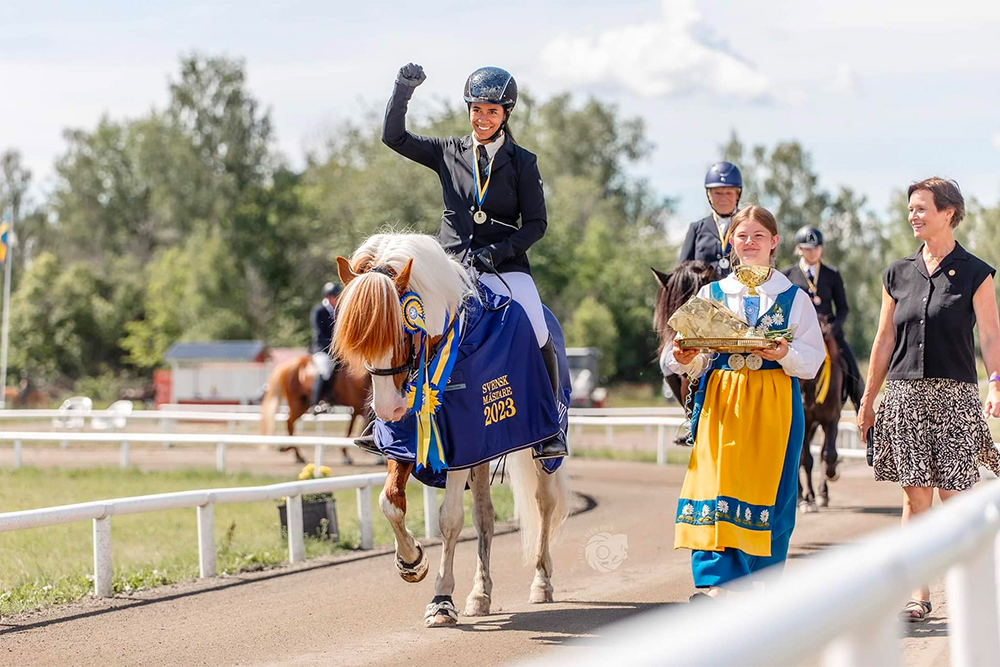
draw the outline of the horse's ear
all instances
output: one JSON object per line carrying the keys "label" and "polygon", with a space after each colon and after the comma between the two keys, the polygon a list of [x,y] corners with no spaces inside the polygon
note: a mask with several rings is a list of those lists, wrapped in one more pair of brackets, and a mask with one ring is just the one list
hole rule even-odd
{"label": "horse's ear", "polygon": [[350,281],[357,277],[351,268],[348,260],[341,256],[337,256],[336,259],[338,267],[338,274],[342,283],[346,286]]}
{"label": "horse's ear", "polygon": [[670,278],[670,274],[666,274],[656,269],[651,267],[651,270],[654,274],[660,284],[666,289]]}
{"label": "horse's ear", "polygon": [[398,292],[402,294],[406,292],[409,283],[412,267],[413,259],[411,256],[404,267],[394,279],[394,283]]}

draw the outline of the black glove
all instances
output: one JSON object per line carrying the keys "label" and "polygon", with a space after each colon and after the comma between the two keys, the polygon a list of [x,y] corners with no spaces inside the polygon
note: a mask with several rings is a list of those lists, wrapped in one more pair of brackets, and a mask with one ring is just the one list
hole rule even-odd
{"label": "black glove", "polygon": [[427,78],[421,66],[413,63],[409,63],[401,67],[397,76],[396,82],[414,88],[420,85]]}
{"label": "black glove", "polygon": [[471,263],[474,268],[481,272],[494,273],[496,264],[491,250],[491,246],[475,249],[470,252]]}

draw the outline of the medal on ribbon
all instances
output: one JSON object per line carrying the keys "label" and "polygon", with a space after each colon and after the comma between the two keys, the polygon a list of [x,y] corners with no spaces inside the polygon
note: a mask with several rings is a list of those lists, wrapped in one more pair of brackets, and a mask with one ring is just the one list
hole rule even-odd
{"label": "medal on ribbon", "polygon": [[721,270],[728,270],[731,263],[728,256],[731,254],[731,245],[730,232],[732,228],[731,221],[728,229],[723,234],[722,226],[719,221],[718,215],[713,210],[712,217],[715,222],[722,249],[722,251],[718,258],[718,264]]}
{"label": "medal on ribbon", "polygon": [[492,156],[486,170],[486,177],[484,182],[481,176],[475,149],[473,151],[473,167],[475,187],[474,197],[478,210],[474,213],[473,217],[475,224],[482,224],[486,222],[488,216],[482,209],[489,187],[492,173],[492,167],[496,154]]}
{"label": "medal on ribbon", "polygon": [[417,426],[415,437],[416,467],[418,471],[429,466],[435,473],[447,468],[441,436],[436,417],[442,402],[441,394],[446,387],[457,358],[458,349],[461,339],[461,318],[458,314],[446,327],[433,359],[427,361],[427,347],[430,336],[426,323],[422,301],[417,293],[409,292],[401,300],[404,328],[410,334],[422,333],[416,376],[408,385],[406,398],[407,406],[416,416]]}

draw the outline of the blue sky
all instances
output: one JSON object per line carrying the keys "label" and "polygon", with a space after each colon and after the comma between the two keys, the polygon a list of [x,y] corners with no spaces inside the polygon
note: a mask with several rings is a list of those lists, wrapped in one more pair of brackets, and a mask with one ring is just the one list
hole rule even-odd
{"label": "blue sky", "polygon": [[5,100],[0,123],[0,149],[20,149],[42,190],[51,186],[53,160],[64,150],[63,128],[93,126],[103,112],[117,118],[136,116],[165,103],[167,79],[176,71],[178,54],[193,50],[246,58],[251,91],[272,111],[280,149],[293,164],[301,164],[303,153],[338,126],[384,104],[397,68],[408,61],[423,63],[429,78],[417,94],[414,110],[430,109],[443,98],[455,100],[469,71],[486,63],[513,71],[521,86],[542,97],[568,90],[617,104],[624,114],[644,117],[655,151],[636,168],[661,194],[680,198],[676,231],[705,212],[700,178],[733,128],[747,144],[797,139],[811,152],[825,188],[847,185],[867,195],[875,208],[884,208],[892,190],[934,173],[957,179],[967,194],[995,205],[1000,193],[1000,1],[844,0],[835,3],[714,0],[524,1],[477,3],[435,0],[419,2],[186,2],[61,2],[8,0],[0,6],[0,89]]}

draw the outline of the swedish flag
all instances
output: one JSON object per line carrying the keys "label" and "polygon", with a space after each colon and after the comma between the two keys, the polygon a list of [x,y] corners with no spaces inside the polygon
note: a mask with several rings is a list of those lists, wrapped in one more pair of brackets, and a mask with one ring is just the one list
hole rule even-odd
{"label": "swedish flag", "polygon": [[0,225],[0,267],[5,263],[10,239],[10,224],[4,223]]}

